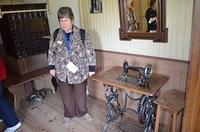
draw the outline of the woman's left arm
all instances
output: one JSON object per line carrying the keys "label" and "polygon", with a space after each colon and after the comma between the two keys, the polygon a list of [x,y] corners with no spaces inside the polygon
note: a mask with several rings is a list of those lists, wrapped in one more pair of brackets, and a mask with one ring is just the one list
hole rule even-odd
{"label": "woman's left arm", "polygon": [[87,57],[88,59],[89,67],[89,71],[90,73],[89,74],[90,76],[94,74],[95,73],[96,59],[96,54],[93,46],[89,37],[89,34],[85,32],[85,39],[84,43],[86,50]]}

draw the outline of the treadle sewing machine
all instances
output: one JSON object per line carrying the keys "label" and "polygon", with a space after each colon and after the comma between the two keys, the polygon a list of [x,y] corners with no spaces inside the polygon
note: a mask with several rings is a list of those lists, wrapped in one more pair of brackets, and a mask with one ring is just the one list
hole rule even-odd
{"label": "treadle sewing machine", "polygon": [[128,76],[128,71],[131,70],[138,71],[139,73],[138,81],[138,85],[142,87],[147,87],[147,88],[149,87],[149,83],[150,77],[152,73],[152,66],[151,64],[147,64],[145,68],[141,67],[139,67],[129,66],[127,61],[125,60],[123,64],[123,75],[126,82],[127,82]]}
{"label": "treadle sewing machine", "polygon": [[[123,113],[127,111],[127,104],[128,99],[136,101],[138,101],[138,106],[137,111],[131,110],[137,113],[139,121],[142,125],[142,129],[146,132],[152,132],[154,128],[154,122],[156,107],[154,103],[152,102],[156,99],[156,94],[163,85],[167,82],[168,78],[168,77],[158,74],[152,73],[152,66],[149,64],[146,65],[146,67],[139,67],[129,66],[127,61],[124,61],[123,66],[124,67],[115,67],[109,70],[96,74],[92,79],[98,82],[103,83],[105,88],[107,88],[105,94],[106,102],[106,112],[104,125],[103,130],[103,132],[106,132],[108,128],[107,128],[109,123],[112,122],[116,122],[117,119],[121,116],[123,116]],[[122,89],[125,92],[124,103],[123,107],[121,107],[118,98],[119,92],[118,94],[118,89]],[[131,92],[142,95],[139,97],[133,97],[128,94],[128,92]]]}

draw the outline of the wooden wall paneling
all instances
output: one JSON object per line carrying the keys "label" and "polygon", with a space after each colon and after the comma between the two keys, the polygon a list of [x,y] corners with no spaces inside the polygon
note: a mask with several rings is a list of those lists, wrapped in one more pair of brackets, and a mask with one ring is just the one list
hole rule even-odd
{"label": "wooden wall paneling", "polygon": [[105,70],[111,68],[115,66],[122,66],[124,59],[126,59],[129,63],[130,65],[139,66],[144,66],[148,63],[152,64],[153,66],[153,71],[159,73],[164,74],[170,76],[170,88],[180,89],[183,91],[185,91],[185,84],[188,67],[188,62],[178,61],[166,59],[149,57],[133,55],[129,54],[117,53],[107,51],[103,51],[97,50],[97,66],[98,71]]}
{"label": "wooden wall paneling", "polygon": [[37,79],[34,80],[34,85],[36,89],[37,90],[41,90],[39,89],[46,88],[51,89],[53,94],[55,94],[56,91],[55,90],[51,82],[51,80],[52,76],[49,74],[45,74],[47,75],[42,75],[42,76],[37,78]]}

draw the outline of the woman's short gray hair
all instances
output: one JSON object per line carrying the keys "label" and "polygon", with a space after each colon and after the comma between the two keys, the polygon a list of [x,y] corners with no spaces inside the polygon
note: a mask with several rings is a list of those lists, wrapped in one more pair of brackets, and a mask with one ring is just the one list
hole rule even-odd
{"label": "woman's short gray hair", "polygon": [[74,20],[74,15],[72,9],[69,7],[62,7],[58,10],[57,14],[58,20],[62,18],[68,18],[72,20]]}

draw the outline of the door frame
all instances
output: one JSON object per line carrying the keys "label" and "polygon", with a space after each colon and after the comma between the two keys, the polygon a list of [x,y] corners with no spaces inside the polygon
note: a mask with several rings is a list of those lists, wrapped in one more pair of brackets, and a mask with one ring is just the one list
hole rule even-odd
{"label": "door frame", "polygon": [[193,20],[191,42],[191,56],[190,61],[188,74],[187,78],[186,89],[186,97],[184,114],[183,119],[182,132],[196,132],[200,130],[200,124],[199,126],[200,118],[200,73],[200,36],[199,38],[200,30],[200,14],[198,14],[200,11],[200,0],[194,0],[193,13]]}

